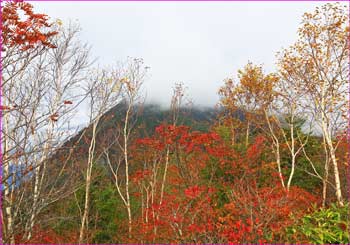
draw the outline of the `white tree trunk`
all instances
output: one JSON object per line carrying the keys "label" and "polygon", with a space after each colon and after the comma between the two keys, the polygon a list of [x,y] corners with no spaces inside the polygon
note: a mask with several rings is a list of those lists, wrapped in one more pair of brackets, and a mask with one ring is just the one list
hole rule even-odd
{"label": "white tree trunk", "polygon": [[132,227],[132,223],[131,208],[129,190],[129,171],[128,152],[128,135],[129,137],[128,126],[129,118],[132,105],[133,104],[129,103],[125,118],[125,122],[123,131],[124,143],[124,151],[125,171],[125,184],[126,202],[126,206],[128,217],[128,226],[129,238],[131,237]]}
{"label": "white tree trunk", "polygon": [[323,131],[328,149],[329,149],[329,153],[331,160],[332,166],[333,166],[335,185],[335,192],[338,204],[341,206],[344,206],[341,188],[341,183],[339,173],[338,165],[334,147],[332,141],[330,134],[326,127],[324,126],[327,126],[323,123],[322,125]]}
{"label": "white tree trunk", "polygon": [[[12,184],[14,183],[9,184],[9,179],[11,174],[10,171],[9,162],[6,162],[3,166],[3,170],[4,172],[3,177],[5,181],[3,181],[4,187],[4,202],[6,218],[7,223],[5,228],[7,237],[6,240],[11,244],[15,244],[14,232],[13,227],[13,214],[12,210],[13,202],[10,193],[10,188],[13,188]],[[8,144],[6,136],[9,135],[8,128],[8,117],[7,113],[4,113],[4,123],[3,130],[5,134],[4,138],[3,139],[3,150],[4,154],[8,151]],[[8,159],[6,155],[4,155],[3,154],[2,159]],[[12,177],[12,181],[13,183],[13,178]]]}
{"label": "white tree trunk", "polygon": [[91,180],[92,170],[94,158],[94,154],[96,142],[96,129],[99,121],[98,119],[93,123],[92,132],[92,136],[89,148],[88,156],[88,160],[86,172],[86,181],[85,194],[85,198],[84,209],[81,224],[79,236],[79,244],[82,244],[84,240],[85,231],[85,227],[87,227],[87,223],[89,212],[89,204]]}

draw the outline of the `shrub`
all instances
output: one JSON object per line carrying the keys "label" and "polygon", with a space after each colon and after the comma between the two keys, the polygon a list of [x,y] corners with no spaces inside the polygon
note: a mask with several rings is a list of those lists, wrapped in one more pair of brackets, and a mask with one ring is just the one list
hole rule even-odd
{"label": "shrub", "polygon": [[290,239],[299,242],[304,242],[322,244],[350,244],[350,238],[348,231],[350,227],[349,212],[349,204],[347,204],[343,207],[339,207],[333,204],[328,208],[321,208],[317,210],[310,214],[304,216],[299,223],[287,229]]}

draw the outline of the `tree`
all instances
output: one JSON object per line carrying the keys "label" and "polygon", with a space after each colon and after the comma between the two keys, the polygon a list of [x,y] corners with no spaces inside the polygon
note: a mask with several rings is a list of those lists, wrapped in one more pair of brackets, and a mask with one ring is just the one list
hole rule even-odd
{"label": "tree", "polygon": [[[349,74],[348,58],[349,56],[349,30],[348,21],[349,17],[346,7],[339,4],[326,4],[320,8],[316,8],[315,13],[305,13],[302,22],[300,29],[298,30],[299,38],[297,42],[288,49],[283,50],[279,55],[279,64],[282,75],[300,86],[293,87],[295,90],[299,90],[305,95],[301,102],[303,107],[307,108],[310,117],[314,117],[318,127],[322,134],[327,153],[329,154],[331,163],[333,168],[336,191],[335,192],[339,204],[343,206],[343,201],[336,149],[335,135],[346,128],[346,119],[347,97]],[[326,160],[325,165],[326,172],[328,172],[328,164]]]}
{"label": "tree", "polygon": [[257,128],[263,130],[270,140],[272,144],[271,147],[275,156],[276,163],[282,186],[285,186],[282,173],[281,164],[281,160],[279,132],[276,129],[276,117],[274,116],[273,105],[277,94],[275,88],[279,79],[276,74],[271,73],[266,75],[263,72],[262,66],[257,66],[249,62],[243,69],[238,71],[239,83],[235,86],[232,81],[227,82],[225,86],[219,91],[223,95],[222,102],[225,109],[228,108],[230,110],[240,108],[243,110],[246,116],[245,118],[247,126],[245,144],[247,149],[249,142],[250,127],[252,123]]}
{"label": "tree", "polygon": [[[141,198],[141,214],[139,217],[138,222],[133,233],[139,242],[154,242],[159,241],[170,242],[206,242],[211,241],[209,233],[213,232],[213,226],[207,229],[203,222],[212,225],[214,212],[210,202],[213,191],[209,183],[201,185],[201,172],[210,162],[212,157],[218,157],[222,153],[217,150],[220,140],[218,136],[214,133],[200,133],[195,131],[191,131],[189,127],[169,124],[164,124],[156,127],[155,134],[151,137],[140,139],[136,141],[134,156],[134,166],[140,166],[141,170],[135,171],[131,178],[133,183],[138,186],[140,191],[137,196]],[[209,232],[205,236],[204,232]]]}
{"label": "tree", "polygon": [[225,195],[226,199],[221,208],[217,210],[217,226],[218,237],[221,237],[220,243],[264,243],[273,241],[275,242],[279,241],[284,242],[284,229],[293,222],[292,213],[295,217],[299,217],[307,210],[309,202],[316,202],[316,198],[312,195],[301,188],[293,187],[288,191],[279,184],[280,180],[278,175],[274,173],[274,166],[269,165],[264,162],[265,156],[269,149],[268,140],[262,135],[258,135],[245,151],[237,152],[231,156],[230,160],[219,166],[224,172],[225,179],[220,176],[216,176],[215,182],[221,182],[223,186],[221,188]]}
{"label": "tree", "polygon": [[[120,138],[117,142],[119,154],[115,155],[114,159],[112,158],[108,148],[104,149],[105,158],[114,178],[114,183],[119,195],[123,202],[127,212],[128,218],[128,228],[129,238],[131,238],[132,226],[132,211],[130,193],[130,154],[129,150],[136,124],[140,106],[143,102],[141,93],[141,88],[147,71],[147,67],[144,67],[142,59],[135,59],[137,58],[127,61],[125,65],[121,69],[121,91],[123,111],[124,115],[122,115],[121,120],[117,122],[116,129]],[[124,164],[123,181],[120,180],[121,174],[120,167]]]}
{"label": "tree", "polygon": [[[24,239],[30,239],[38,216],[43,208],[63,197],[73,189],[74,185],[67,189],[68,182],[64,185],[58,181],[64,175],[69,161],[69,155],[55,171],[55,164],[52,158],[65,140],[70,136],[72,132],[69,126],[69,120],[85,96],[77,88],[77,84],[84,79],[84,71],[89,65],[88,48],[77,41],[78,27],[72,25],[65,29],[57,25],[51,27],[56,31],[50,33],[45,40],[43,38],[33,39],[35,35],[45,35],[46,32],[39,34],[41,25],[48,26],[44,17],[32,13],[31,5],[20,3],[10,3],[4,7],[4,12],[11,12],[6,20],[11,27],[17,13],[18,8],[24,8],[29,17],[27,24],[33,22],[34,27],[26,26],[28,33],[24,35],[17,34],[17,39],[12,34],[7,36],[3,33],[3,38],[8,40],[4,51],[2,82],[1,88],[3,101],[2,112],[3,116],[2,141],[3,149],[2,162],[4,169],[2,183],[4,183],[5,232],[5,241],[13,243],[17,232],[24,234]],[[28,38],[28,41],[18,43],[14,40]],[[28,35],[32,30],[35,34]],[[20,22],[14,22],[21,26]]]}
{"label": "tree", "polygon": [[304,94],[299,90],[295,90],[294,88],[299,86],[299,84],[294,83],[294,81],[288,79],[288,77],[284,77],[283,74],[279,74],[279,80],[276,86],[276,97],[273,104],[274,113],[276,114],[274,120],[276,127],[276,131],[279,131],[282,139],[281,140],[289,154],[290,160],[290,172],[286,184],[287,192],[290,189],[297,165],[297,159],[305,151],[304,147],[308,142],[309,137],[312,132],[313,118],[308,118],[306,126],[306,120],[304,119],[307,115],[307,114],[302,106],[300,106],[300,102],[303,98]]}
{"label": "tree", "polygon": [[102,117],[104,116],[106,112],[121,102],[121,97],[122,81],[120,71],[116,70],[108,70],[104,69],[96,72],[91,72],[86,89],[89,96],[89,106],[90,112],[89,127],[91,130],[91,137],[86,138],[89,144],[88,155],[85,178],[85,198],[84,207],[81,219],[81,224],[79,238],[79,244],[83,243],[84,240],[85,230],[88,226],[89,207],[90,199],[90,189],[92,178],[92,172],[94,164],[97,160],[96,153],[96,144],[98,131],[98,127]]}
{"label": "tree", "polygon": [[[242,120],[239,117],[240,110],[248,109],[240,104],[237,97],[236,98],[237,85],[235,85],[233,79],[225,79],[225,85],[220,88],[218,92],[220,96],[220,104],[224,109],[223,115],[221,117],[221,123],[228,126],[230,130],[230,136],[231,145],[234,146],[236,142],[237,134],[238,129],[244,127]],[[247,146],[249,134],[249,130],[247,126],[246,135],[246,146]]]}
{"label": "tree", "polygon": [[[21,1],[7,1],[2,9],[2,47],[3,52],[20,55],[21,51],[28,51],[33,52],[33,49],[41,49],[45,47],[50,48],[55,48],[55,46],[50,39],[58,33],[52,29],[52,23],[48,22],[49,18],[47,15],[43,14],[34,13],[33,6],[29,3]],[[20,14],[21,10],[24,16]]]}
{"label": "tree", "polygon": [[[4,185],[4,201],[6,226],[2,218],[4,230],[4,238],[6,242],[14,243],[14,221],[16,214],[14,210],[14,189],[9,180],[12,176],[11,183],[18,181],[13,169],[14,165],[10,165],[9,160],[16,156],[15,162],[22,155],[23,150],[16,151],[13,147],[16,146],[14,138],[18,138],[13,132],[14,127],[10,127],[11,113],[12,115],[16,112],[18,105],[12,102],[16,96],[13,92],[15,88],[13,81],[22,76],[24,71],[31,62],[47,49],[56,47],[51,42],[52,38],[57,34],[57,31],[51,28],[46,15],[34,13],[32,5],[28,3],[18,2],[6,2],[5,6],[1,6],[2,18],[2,48],[1,52],[2,60],[2,76],[0,96],[2,99],[1,112],[3,124],[2,133],[2,161],[4,172],[1,181]],[[24,13],[23,19],[18,15],[21,9]],[[47,30],[43,30],[45,26]]]}

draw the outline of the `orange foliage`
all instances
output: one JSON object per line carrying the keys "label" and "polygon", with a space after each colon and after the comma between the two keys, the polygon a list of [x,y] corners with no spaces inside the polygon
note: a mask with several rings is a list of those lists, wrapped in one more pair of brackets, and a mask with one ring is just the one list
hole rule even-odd
{"label": "orange foliage", "polygon": [[[3,51],[6,51],[6,48],[17,46],[22,50],[27,50],[33,48],[40,43],[45,47],[52,48],[56,48],[50,41],[51,37],[57,34],[57,32],[48,30],[48,28],[52,26],[48,22],[48,16],[44,14],[38,14],[33,12],[33,6],[27,2],[19,1],[10,1],[6,2],[4,7],[2,7],[2,35]],[[25,17],[21,18],[21,13],[23,13]]]}

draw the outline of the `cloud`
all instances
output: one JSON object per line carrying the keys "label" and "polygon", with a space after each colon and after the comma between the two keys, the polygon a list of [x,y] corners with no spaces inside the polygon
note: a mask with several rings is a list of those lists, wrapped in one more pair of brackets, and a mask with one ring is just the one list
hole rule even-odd
{"label": "cloud", "polygon": [[151,67],[149,76],[145,84],[145,88],[149,100],[165,103],[170,103],[172,88],[175,82],[183,82],[188,88],[188,92],[196,104],[203,105],[213,105],[218,101],[217,91],[223,80],[228,77],[236,77],[237,69],[242,68],[249,60],[259,64],[264,63],[266,71],[274,70],[275,53],[283,47],[287,47],[295,41],[297,37],[296,32],[303,13],[323,4],[318,2],[144,2],[34,2],[35,9],[45,13],[54,18],[59,18],[66,22],[70,19],[77,19],[82,27],[82,39],[89,42],[93,47],[93,55],[99,58],[98,64],[107,65],[131,57],[143,58],[146,65]]}

